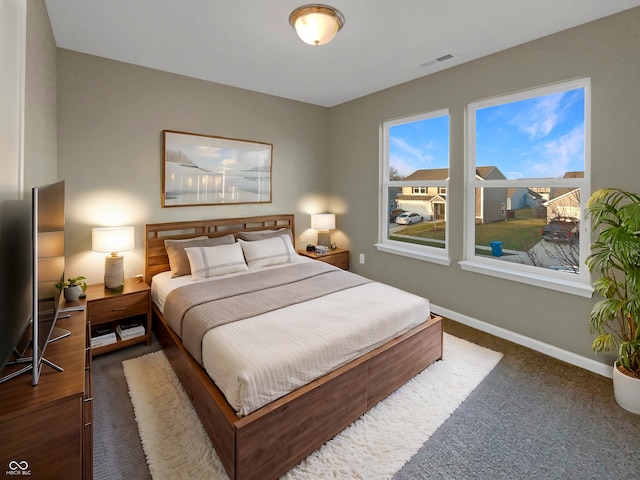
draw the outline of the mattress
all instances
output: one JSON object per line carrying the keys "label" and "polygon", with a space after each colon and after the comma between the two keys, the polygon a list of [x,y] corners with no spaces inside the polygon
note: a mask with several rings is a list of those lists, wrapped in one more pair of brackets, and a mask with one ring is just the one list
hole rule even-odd
{"label": "mattress", "polygon": [[[242,320],[222,325],[210,330],[204,335],[202,347],[203,366],[239,416],[246,415],[353,360],[429,319],[429,301],[421,297],[378,282],[368,283]],[[154,277],[152,284],[152,299],[162,311],[167,294],[173,289],[193,282],[188,276],[171,279],[167,271]],[[230,275],[252,275],[250,271]]]}

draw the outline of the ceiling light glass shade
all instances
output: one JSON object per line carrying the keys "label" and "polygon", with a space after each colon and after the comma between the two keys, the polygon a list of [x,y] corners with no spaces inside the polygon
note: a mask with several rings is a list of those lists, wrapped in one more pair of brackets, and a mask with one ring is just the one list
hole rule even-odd
{"label": "ceiling light glass shade", "polygon": [[289,18],[289,22],[295,29],[298,35],[305,43],[316,46],[323,45],[331,41],[344,24],[344,17],[339,11],[330,6],[318,4],[310,4],[298,8],[292,12]]}

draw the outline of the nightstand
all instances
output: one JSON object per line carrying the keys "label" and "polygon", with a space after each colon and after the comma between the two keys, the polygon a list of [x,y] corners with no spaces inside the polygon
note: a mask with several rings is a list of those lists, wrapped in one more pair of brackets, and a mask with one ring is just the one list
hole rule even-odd
{"label": "nightstand", "polygon": [[335,249],[329,249],[328,253],[324,254],[319,254],[314,252],[303,250],[298,251],[299,254],[307,257],[330,264],[345,270],[349,270],[349,251],[343,249],[337,248]]}
{"label": "nightstand", "polygon": [[[89,285],[86,292],[87,315],[90,326],[92,341],[92,355],[96,355],[146,341],[147,346],[151,344],[151,310],[150,287],[139,278],[130,278],[125,280],[123,288],[119,290],[113,290],[105,288],[104,284]],[[142,327],[132,327],[141,332],[123,340],[117,330],[118,326],[131,326],[136,324]]]}

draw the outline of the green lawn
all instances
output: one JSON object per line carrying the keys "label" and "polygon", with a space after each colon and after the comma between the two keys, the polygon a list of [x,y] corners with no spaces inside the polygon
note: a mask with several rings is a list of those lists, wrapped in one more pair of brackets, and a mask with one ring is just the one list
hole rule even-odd
{"label": "green lawn", "polygon": [[[476,224],[476,245],[489,247],[491,241],[503,241],[503,249],[526,251],[541,240],[541,228],[546,224],[546,219],[534,218],[532,209],[516,210],[515,218],[504,221],[488,224]],[[441,240],[445,240],[445,222],[431,222],[427,221],[412,225],[395,233],[409,236]]]}

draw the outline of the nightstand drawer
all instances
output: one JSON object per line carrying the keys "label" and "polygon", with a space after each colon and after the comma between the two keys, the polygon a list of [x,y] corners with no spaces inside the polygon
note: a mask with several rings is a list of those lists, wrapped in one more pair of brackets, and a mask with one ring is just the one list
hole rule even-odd
{"label": "nightstand drawer", "polygon": [[92,324],[96,324],[128,317],[140,314],[147,314],[149,309],[149,296],[148,292],[141,292],[114,297],[109,297],[99,300],[89,302],[88,307],[88,314],[89,320]]}
{"label": "nightstand drawer", "polygon": [[335,266],[345,270],[349,270],[349,253],[346,251],[342,252],[333,254],[320,257],[317,259],[324,262]]}
{"label": "nightstand drawer", "polygon": [[319,254],[314,251],[299,250],[298,254],[312,259],[336,266],[337,267],[345,270],[349,270],[349,250],[337,248],[335,249],[331,249],[325,254]]}

